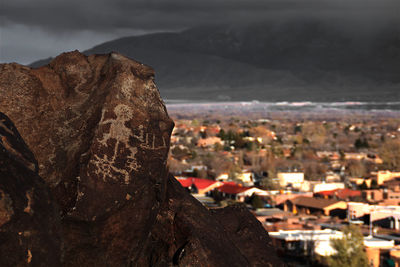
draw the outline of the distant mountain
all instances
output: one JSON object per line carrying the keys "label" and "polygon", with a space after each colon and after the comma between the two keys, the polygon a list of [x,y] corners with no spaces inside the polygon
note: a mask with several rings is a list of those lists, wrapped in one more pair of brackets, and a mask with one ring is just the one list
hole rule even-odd
{"label": "distant mountain", "polygon": [[[386,101],[400,98],[400,28],[392,25],[383,26],[367,33],[344,27],[339,27],[315,20],[306,21],[268,22],[245,25],[224,25],[197,27],[178,33],[160,33],[122,38],[101,44],[83,52],[86,54],[119,52],[153,67],[156,71],[156,81],[164,98],[171,99],[233,100],[288,101],[308,100],[315,101],[369,100]],[[50,60],[43,60],[34,63],[30,66],[39,66],[45,64]]]}

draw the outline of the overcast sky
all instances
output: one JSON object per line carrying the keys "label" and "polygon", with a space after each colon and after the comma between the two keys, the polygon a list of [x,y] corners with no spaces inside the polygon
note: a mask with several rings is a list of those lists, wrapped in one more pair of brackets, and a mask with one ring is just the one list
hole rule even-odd
{"label": "overcast sky", "polygon": [[75,0],[61,1],[57,0],[0,0],[0,62],[15,62],[27,64],[36,60],[54,56],[62,52],[76,49],[84,50],[102,42],[125,36],[165,31],[175,31],[207,23],[248,22],[267,19],[282,20],[293,18],[315,17],[328,20],[342,21],[342,26],[363,25],[363,30],[367,31],[377,25],[384,23],[400,23],[400,0],[249,0]]}

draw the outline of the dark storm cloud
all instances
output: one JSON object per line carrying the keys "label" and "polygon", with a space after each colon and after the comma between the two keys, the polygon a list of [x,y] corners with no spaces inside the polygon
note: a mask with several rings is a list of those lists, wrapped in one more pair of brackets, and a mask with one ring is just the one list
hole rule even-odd
{"label": "dark storm cloud", "polygon": [[305,17],[312,16],[337,19],[360,19],[368,21],[375,20],[391,20],[399,18],[400,0],[349,0],[345,1],[331,0],[269,0],[265,1],[259,0],[204,0],[200,1],[190,0],[153,0],[135,1],[113,0],[73,0],[67,1],[39,0],[35,1],[27,0],[2,0],[1,14],[5,17],[5,23],[14,23],[41,27],[48,30],[67,30],[87,29],[105,31],[117,28],[158,29],[179,29],[206,23],[216,23],[259,20],[268,18]]}
{"label": "dark storm cloud", "polygon": [[400,27],[400,0],[68,0],[0,0],[0,62],[9,62],[14,61],[26,64],[38,59],[56,55],[62,52],[76,49],[84,50],[100,43],[121,37],[163,31],[174,31],[205,24],[226,23],[248,23],[261,20],[272,20],[284,23],[289,20],[302,20],[308,18],[315,18],[326,21],[344,29],[354,31],[363,31],[368,34],[383,25],[392,25],[389,27]]}

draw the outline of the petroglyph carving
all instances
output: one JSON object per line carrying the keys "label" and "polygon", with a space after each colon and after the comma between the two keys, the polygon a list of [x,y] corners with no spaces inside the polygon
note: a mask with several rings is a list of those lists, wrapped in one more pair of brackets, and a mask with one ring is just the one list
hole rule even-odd
{"label": "petroglyph carving", "polygon": [[[137,139],[142,143],[144,143],[145,142],[144,137],[144,132],[143,125],[139,125],[138,130],[139,130],[139,134],[138,135],[134,134],[133,136]],[[146,137],[147,139],[147,135],[146,133]]]}
{"label": "petroglyph carving", "polygon": [[141,148],[146,149],[152,150],[167,149],[165,138],[162,135],[161,140],[162,140],[161,145],[157,143],[159,143],[159,141],[155,138],[157,138],[155,134],[151,134],[147,133],[145,135],[145,140],[140,145]]}
{"label": "petroglyph carving", "polygon": [[[95,165],[95,173],[105,181],[107,178],[123,180],[125,184],[129,184],[131,173],[138,170],[140,166],[138,164],[134,155],[137,153],[137,148],[129,145],[129,137],[133,135],[133,134],[130,128],[126,127],[125,123],[129,121],[133,118],[133,113],[130,107],[123,104],[119,104],[114,109],[114,113],[117,118],[115,119],[109,118],[105,119],[105,110],[103,110],[99,126],[104,126],[109,125],[109,131],[104,133],[102,137],[97,140],[100,145],[106,148],[105,151],[112,151],[111,154],[104,153],[100,156],[95,154],[89,163]],[[122,155],[126,153],[129,155],[125,155],[126,161]]]}
{"label": "petroglyph carving", "polygon": [[133,79],[128,77],[125,77],[124,82],[121,83],[120,91],[122,94],[126,99],[130,99],[132,96],[132,92],[135,85]]}

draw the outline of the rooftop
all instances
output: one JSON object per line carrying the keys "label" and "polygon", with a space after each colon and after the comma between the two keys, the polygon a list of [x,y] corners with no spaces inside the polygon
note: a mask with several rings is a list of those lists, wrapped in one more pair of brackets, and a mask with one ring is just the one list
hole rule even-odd
{"label": "rooftop", "polygon": [[320,198],[306,197],[301,196],[290,200],[287,201],[289,201],[296,205],[301,206],[319,209],[323,209],[339,202],[341,202],[341,201],[333,199],[324,199]]}
{"label": "rooftop", "polygon": [[357,190],[353,190],[346,188],[344,189],[338,189],[323,191],[318,192],[317,195],[326,196],[335,196],[341,199],[345,199],[349,197],[352,197],[361,196],[361,191]]}
{"label": "rooftop", "polygon": [[342,232],[330,229],[326,229],[322,230],[287,230],[285,231],[281,230],[277,232],[269,232],[269,235],[274,238],[283,239],[287,241],[311,240],[325,240],[329,241],[332,237],[340,238],[344,235],[343,234]]}

